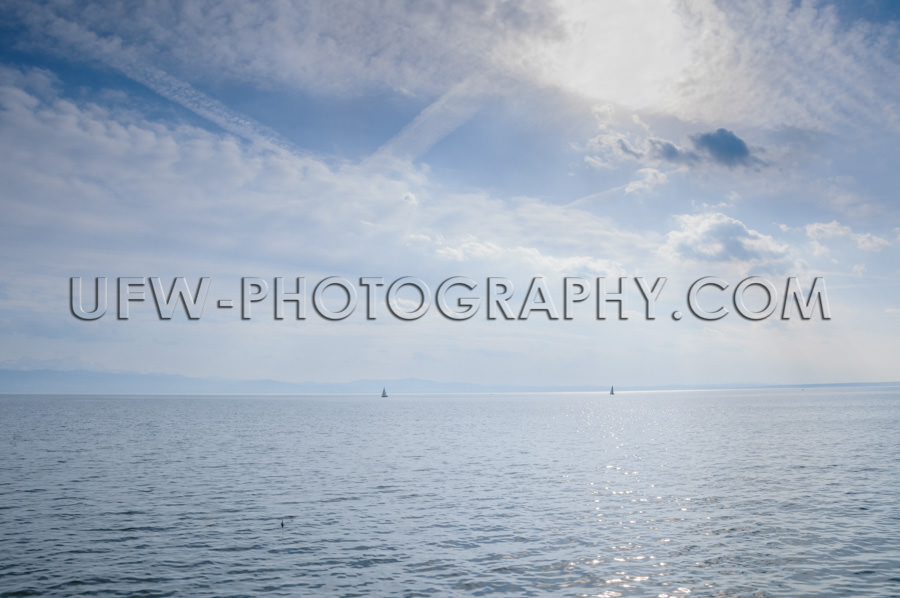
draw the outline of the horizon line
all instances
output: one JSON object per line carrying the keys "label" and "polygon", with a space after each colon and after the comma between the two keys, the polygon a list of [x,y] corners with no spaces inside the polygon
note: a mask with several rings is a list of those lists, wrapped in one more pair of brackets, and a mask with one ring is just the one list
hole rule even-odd
{"label": "horizon line", "polygon": [[[268,392],[181,392],[177,391],[159,392],[118,392],[105,390],[82,392],[48,392],[32,391],[10,392],[0,390],[0,397],[19,396],[43,396],[74,397],[107,396],[140,397],[187,396],[208,397],[295,397],[334,396],[369,396],[379,393],[356,391],[352,392],[328,391]],[[615,393],[659,392],[726,391],[777,389],[792,390],[862,387],[900,387],[900,381],[868,381],[866,382],[837,382],[804,384],[796,383],[773,383],[733,385],[725,384],[652,386],[620,387]],[[393,391],[390,396],[449,395],[502,395],[525,394],[609,394],[607,388],[587,389],[576,387],[533,387],[498,389],[454,391]],[[351,383],[332,383],[336,384],[353,384]]]}

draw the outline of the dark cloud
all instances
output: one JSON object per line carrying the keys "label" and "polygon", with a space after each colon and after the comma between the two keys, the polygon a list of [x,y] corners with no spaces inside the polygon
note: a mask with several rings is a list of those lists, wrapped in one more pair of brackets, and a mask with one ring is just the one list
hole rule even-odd
{"label": "dark cloud", "polygon": [[696,153],[681,149],[669,141],[657,139],[650,139],[649,142],[652,154],[654,158],[677,164],[690,164],[696,162],[699,158]]}
{"label": "dark cloud", "polygon": [[[697,134],[690,136],[693,149],[682,147],[671,141],[659,138],[647,138],[644,144],[645,156],[653,160],[691,167],[697,167],[710,162],[726,166],[730,168],[737,166],[765,165],[765,163],[753,155],[745,142],[732,132],[722,127],[713,132]],[[638,160],[644,156],[632,149],[620,140],[618,150]]]}
{"label": "dark cloud", "polygon": [[618,139],[618,145],[619,149],[624,153],[636,159],[642,158],[642,154],[636,151],[629,146],[623,139]]}
{"label": "dark cloud", "polygon": [[752,160],[750,152],[745,142],[730,131],[720,127],[714,132],[695,135],[690,138],[697,149],[706,152],[714,161],[729,167],[749,164]]}

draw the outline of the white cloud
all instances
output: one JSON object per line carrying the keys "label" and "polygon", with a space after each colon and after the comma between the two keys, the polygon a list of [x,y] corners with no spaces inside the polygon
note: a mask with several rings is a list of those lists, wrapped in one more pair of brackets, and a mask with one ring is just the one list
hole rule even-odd
{"label": "white cloud", "polygon": [[225,105],[154,65],[151,57],[145,55],[142,48],[131,45],[116,35],[100,35],[78,22],[61,17],[49,8],[34,4],[24,10],[24,20],[32,27],[40,31],[39,35],[52,38],[54,43],[59,45],[62,53],[79,55],[90,60],[97,60],[120,71],[126,76],[144,85],[164,97],[183,106],[227,131],[269,149],[290,149],[290,144],[274,131],[251,119],[230,109]]}
{"label": "white cloud", "polygon": [[643,168],[638,170],[639,180],[633,181],[626,185],[625,190],[626,194],[649,190],[668,181],[667,176],[662,172],[653,168]]}
{"label": "white cloud", "polygon": [[[0,86],[0,131],[15,149],[0,166],[4,220],[1,247],[10,254],[22,254],[22,259],[5,267],[50,274],[85,275],[136,269],[162,275],[174,267],[181,272],[265,271],[283,274],[310,267],[362,274],[403,271],[425,274],[446,265],[444,258],[463,260],[476,272],[506,268],[520,272],[618,272],[652,253],[659,240],[652,232],[623,230],[614,220],[571,207],[554,205],[529,197],[498,198],[482,192],[458,193],[430,182],[426,170],[399,163],[390,171],[364,165],[330,166],[313,157],[273,151],[190,126],[171,127],[119,111],[52,95],[42,99],[17,85]],[[5,72],[5,79],[22,82],[37,77],[34,73]],[[664,180],[664,174],[646,171],[650,184]]]}
{"label": "white cloud", "polygon": [[[829,129],[867,117],[871,126],[897,129],[900,122],[892,107],[900,101],[900,86],[891,75],[899,65],[882,47],[891,42],[892,31],[873,24],[845,28],[828,9],[806,1],[794,9],[787,0],[758,0],[721,6],[711,0],[680,2],[595,3],[582,0],[512,3],[495,0],[479,0],[468,3],[359,3],[322,0],[300,4],[244,2],[194,3],[161,7],[156,3],[71,3],[23,4],[4,11],[31,28],[23,43],[101,61],[236,135],[271,148],[292,149],[278,133],[198,90],[214,80],[309,94],[356,97],[381,89],[431,100],[430,106],[383,144],[371,165],[383,158],[415,159],[476,113],[485,98],[500,93],[512,98],[525,86],[550,87],[601,105],[619,105],[632,115],[631,127],[618,122],[601,128],[586,161],[603,169],[623,160],[639,160],[645,167],[679,169],[698,161],[698,154],[668,139],[658,139],[634,112],[671,115],[695,125],[700,134],[715,126],[777,128],[784,126]],[[654,183],[647,181],[629,184],[626,193],[646,188]],[[853,198],[834,198],[865,210]]]}
{"label": "white cloud", "polygon": [[869,233],[861,233],[854,236],[855,237],[857,245],[860,249],[868,251],[879,251],[882,249],[891,245],[891,243],[887,240]]}
{"label": "white cloud", "polygon": [[738,262],[764,264],[783,261],[788,258],[788,247],[770,236],[748,228],[743,222],[721,213],[703,213],[676,216],[680,229],[668,233],[662,250],[664,254],[680,258],[705,262]]}
{"label": "white cloud", "polygon": [[820,128],[867,118],[873,126],[898,128],[900,120],[893,107],[900,101],[900,85],[893,75],[899,64],[889,49],[896,32],[888,26],[867,23],[846,27],[826,5],[805,1],[796,6],[787,0],[759,0],[721,5],[713,1],[600,3],[577,0],[513,3],[491,0],[462,3],[363,3],[329,0],[296,4],[241,1],[174,5],[111,2],[30,4],[5,9],[31,27],[31,43],[65,52],[78,51],[103,60],[154,89],[237,127],[258,128],[182,82],[227,78],[263,86],[351,96],[382,88],[436,99],[460,83],[480,76],[479,87],[497,91],[506,77],[552,87],[596,101],[676,116],[694,122],[770,127],[786,126]]}
{"label": "white cloud", "polygon": [[684,13],[698,44],[695,61],[685,74],[678,93],[668,108],[681,118],[745,123],[749,125],[767,127],[787,126],[830,129],[837,125],[852,123],[858,127],[864,119],[870,127],[898,129],[900,122],[894,108],[900,98],[900,87],[895,76],[898,66],[895,54],[884,51],[896,33],[890,26],[859,22],[850,28],[839,22],[834,11],[826,5],[808,1],[797,4],[784,0],[759,0],[729,4],[726,9],[710,1],[683,3]]}
{"label": "white cloud", "polygon": [[[837,222],[831,210],[864,212],[864,193],[822,192],[832,181],[821,181],[766,145],[766,161],[790,173],[685,172],[693,162],[691,136],[726,127],[743,140],[773,140],[772,129],[787,126],[833,129],[849,122],[891,130],[897,95],[894,59],[877,49],[885,30],[875,26],[846,31],[810,4],[793,12],[782,2],[655,4],[523,3],[478,0],[463,4],[308,2],[297,4],[240,2],[167,4],[66,3],[0,9],[25,15],[36,57],[54,49],[78,66],[98,60],[219,126],[208,129],[144,118],[130,95],[107,104],[87,87],[64,96],[54,75],[37,69],[0,69],[0,131],[5,154],[0,166],[0,249],[3,253],[1,297],[4,363],[42,363],[243,376],[354,377],[358,367],[407,368],[416,350],[431,356],[429,375],[440,377],[447,363],[496,377],[497,365],[538,362],[532,347],[558,347],[556,369],[522,375],[558,380],[559,372],[592,372],[598,360],[632,370],[643,381],[647,367],[633,356],[655,346],[660,383],[683,374],[671,357],[695,364],[697,380],[709,375],[708,355],[724,347],[742,356],[715,363],[723,382],[740,375],[748,350],[757,365],[793,365],[763,349],[773,340],[760,326],[749,335],[740,321],[716,330],[667,321],[656,328],[572,327],[550,334],[530,328],[473,328],[494,356],[465,357],[473,339],[433,322],[406,329],[307,325],[291,328],[266,322],[195,327],[134,322],[135,327],[79,326],[62,310],[68,275],[211,275],[225,280],[244,275],[418,276],[431,282],[451,274],[508,276],[517,280],[537,275],[669,275],[672,301],[684,301],[677,279],[812,266],[794,257],[803,253],[819,266],[832,241],[875,252],[894,241]],[[477,110],[483,98],[509,100],[547,90],[584,109],[595,103],[600,124],[588,161],[604,169],[572,168],[573,177],[588,171],[582,193],[610,199],[600,204],[569,203],[563,193],[543,199],[472,187],[468,179],[440,185],[427,167],[412,162]],[[254,93],[281,92],[363,98],[371,91],[411,94],[431,104],[362,165],[293,152],[272,132],[226,106],[224,90],[236,85]],[[766,209],[778,209],[785,237],[809,234],[804,247],[791,247],[759,227]],[[868,328],[883,361],[896,336],[877,323]],[[615,201],[664,184],[672,191],[636,201]],[[870,269],[895,269],[885,252],[868,260]],[[877,284],[859,263],[860,286]],[[377,361],[387,346],[403,359]],[[815,172],[853,169],[836,161]],[[666,235],[662,223],[675,212],[676,226]],[[795,349],[822,337],[817,327]],[[684,214],[691,205],[703,206],[704,214]],[[428,346],[438,333],[445,341],[440,348]],[[858,351],[856,365],[873,351]],[[554,140],[575,134],[556,130]]]}
{"label": "white cloud", "polygon": [[509,55],[501,64],[512,73],[521,70],[521,77],[533,79],[543,85],[550,85],[587,98],[627,106],[633,109],[656,109],[663,106],[684,69],[691,65],[694,34],[687,28],[674,3],[643,0],[625,3],[617,2],[601,3],[584,0],[564,0],[558,4],[560,12],[558,19],[562,35],[539,39],[518,56],[511,53],[522,49],[515,47],[506,48]]}
{"label": "white cloud", "polygon": [[859,249],[867,251],[879,251],[891,245],[891,242],[886,239],[877,236],[870,233],[855,233],[849,226],[843,225],[836,221],[826,223],[819,222],[808,224],[805,228],[807,236],[815,241],[823,239],[846,238],[852,239],[857,245]]}
{"label": "white cloud", "polygon": [[853,235],[851,227],[839,224],[836,220],[829,223],[814,223],[806,225],[806,232],[809,237],[813,239],[825,239],[844,236],[849,236]]}
{"label": "white cloud", "polygon": [[627,272],[624,266],[620,263],[591,256],[577,255],[558,256],[546,255],[537,248],[520,246],[503,246],[493,242],[484,242],[467,235],[456,244],[449,244],[442,240],[434,252],[438,257],[459,262],[467,262],[471,260],[485,261],[506,269],[495,273],[502,275],[504,271],[515,272],[526,272],[531,271],[534,275],[551,276],[558,278],[565,276],[604,277],[626,276]]}
{"label": "white cloud", "polygon": [[139,53],[145,64],[157,64],[171,74],[193,80],[224,79],[331,94],[350,95],[386,88],[413,94],[438,95],[475,73],[490,69],[492,58],[504,47],[503,56],[538,39],[560,35],[552,5],[537,1],[510,3],[497,0],[482,0],[464,3],[412,3],[397,1],[362,3],[346,0],[317,0],[300,3],[233,1],[160,5],[155,2],[132,2],[126,6],[116,2],[50,3],[45,7],[31,5],[17,9],[19,16],[33,27],[34,42],[51,48],[54,44],[64,52],[87,33],[113,51],[118,48]]}
{"label": "white cloud", "polygon": [[827,247],[816,240],[813,240],[811,244],[814,257],[815,256],[822,256],[828,254],[829,251]]}

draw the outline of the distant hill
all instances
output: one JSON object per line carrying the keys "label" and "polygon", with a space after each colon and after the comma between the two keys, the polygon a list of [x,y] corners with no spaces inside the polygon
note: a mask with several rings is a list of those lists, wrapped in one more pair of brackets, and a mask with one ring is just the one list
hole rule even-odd
{"label": "distant hill", "polygon": [[560,388],[492,385],[433,381],[413,378],[386,380],[360,380],[343,383],[288,382],[269,380],[231,380],[208,378],[194,378],[179,375],[46,370],[18,370],[0,369],[0,394],[377,394],[384,386],[390,394],[421,393],[529,392],[558,390],[581,391],[600,391],[598,387],[576,387]]}
{"label": "distant hill", "polygon": [[[495,385],[435,381],[415,378],[382,380],[359,380],[343,383],[288,382],[271,380],[232,380],[212,378],[196,378],[179,375],[48,370],[20,370],[0,369],[0,394],[254,394],[379,394],[384,386],[390,394],[526,392],[608,392],[609,386],[535,386]],[[786,384],[765,385],[760,384],[676,386],[658,387],[616,387],[617,393],[632,390],[672,390],[750,388],[804,388],[870,386],[900,386],[900,382],[879,382],[875,383]]]}

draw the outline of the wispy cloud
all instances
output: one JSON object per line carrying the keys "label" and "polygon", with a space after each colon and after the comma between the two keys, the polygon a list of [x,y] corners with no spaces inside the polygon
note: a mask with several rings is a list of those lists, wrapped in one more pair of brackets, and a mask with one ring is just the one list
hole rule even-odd
{"label": "wispy cloud", "polygon": [[[898,134],[897,29],[890,24],[844,24],[825,4],[779,0],[602,3],[583,1],[359,2],[315,0],[301,3],[22,2],[0,5],[9,32],[6,66],[0,67],[0,256],[1,363],[264,377],[341,378],[415,368],[423,376],[459,371],[488,380],[510,371],[547,380],[593,375],[597,360],[644,378],[648,346],[656,350],[652,370],[662,384],[684,373],[670,359],[674,351],[707,376],[711,353],[720,377],[741,377],[748,354],[759,363],[796,363],[770,352],[773,341],[800,354],[831,334],[865,335],[867,346],[851,365],[832,355],[815,355],[850,379],[856,371],[891,372],[898,327],[865,314],[883,314],[897,277],[896,173],[890,155]],[[448,327],[439,317],[407,326],[385,321],[329,327],[309,320],[293,327],[260,321],[247,327],[218,312],[200,326],[145,321],[79,326],[64,310],[68,275],[209,275],[228,284],[241,276],[419,276],[432,282],[450,275],[509,276],[518,282],[536,276],[669,276],[672,308],[684,311],[684,282],[701,276],[816,275],[836,277],[833,327],[806,326],[803,337],[732,321],[713,329],[681,320],[620,329],[577,323],[555,331],[530,325],[499,328],[472,322]],[[334,127],[366,139],[350,151],[333,140]],[[308,149],[288,142],[309,122],[315,124]],[[552,366],[541,367],[552,346]]]}
{"label": "wispy cloud", "polygon": [[724,5],[710,1],[683,3],[683,13],[697,41],[693,64],[686,72],[677,96],[670,109],[683,118],[743,123],[749,126],[775,127],[786,125],[829,130],[852,123],[858,126],[864,121],[871,128],[887,127],[896,131],[900,125],[895,107],[900,99],[900,85],[894,75],[900,66],[894,47],[896,31],[893,25],[858,22],[849,27],[839,21],[837,14],[827,3],[774,0],[757,0]]}
{"label": "wispy cloud", "polygon": [[320,0],[306,3],[224,2],[211,5],[101,2],[20,5],[6,9],[32,28],[32,43],[93,54],[127,69],[146,84],[193,96],[177,82],[225,77],[229,80],[350,97],[381,88],[435,99],[470,77],[486,73],[552,87],[583,97],[632,109],[668,113],[691,122],[766,127],[790,126],[820,129],[865,118],[874,127],[898,128],[900,88],[893,75],[899,63],[893,48],[895,32],[889,24],[858,22],[848,28],[826,3],[759,0],[724,5],[708,0],[686,3],[596,3],[572,0],[556,3],[485,0],[480,2],[415,4],[393,1],[376,5]]}
{"label": "wispy cloud", "polygon": [[394,0],[375,4],[341,0],[316,0],[300,3],[277,3],[248,0],[201,4],[161,4],[151,1],[122,3],[101,0],[88,3],[47,3],[38,7],[31,5],[16,9],[32,27],[35,41],[51,48],[54,38],[70,44],[72,32],[46,30],[48,13],[60,21],[77,24],[88,31],[103,32],[103,40],[128,40],[146,63],[160,64],[183,79],[225,79],[344,97],[387,89],[428,97],[438,96],[474,74],[489,71],[500,55],[515,55],[515,49],[541,39],[557,37],[560,33],[554,6],[532,1],[512,4],[499,0],[487,0],[469,3],[410,3]]}
{"label": "wispy cloud", "polygon": [[816,241],[838,238],[849,238],[853,240],[859,249],[867,251],[879,251],[887,247],[891,246],[891,242],[883,238],[870,233],[855,233],[849,226],[843,225],[836,221],[832,221],[828,223],[817,222],[806,225],[805,230],[808,237]]}
{"label": "wispy cloud", "polygon": [[[198,128],[144,120],[130,112],[73,102],[48,85],[40,72],[6,70],[7,85],[0,87],[0,123],[6,139],[19,141],[18,150],[0,165],[6,190],[23,189],[22,194],[7,192],[2,198],[8,231],[1,244],[9,253],[20,243],[43,239],[42,250],[30,256],[29,264],[39,260],[44,271],[52,260],[54,270],[83,270],[100,259],[105,270],[115,266],[99,248],[109,244],[123,247],[112,261],[118,264],[212,263],[225,256],[252,269],[264,263],[268,270],[293,263],[298,252],[318,268],[353,269],[432,270],[435,257],[465,258],[477,272],[506,265],[518,269],[605,259],[624,264],[649,253],[648,234],[621,230],[608,218],[527,197],[496,197],[486,192],[464,193],[430,182],[426,170],[405,162],[387,171],[372,164],[331,166],[313,156],[274,152]],[[642,184],[656,185],[662,175],[648,170]],[[408,239],[428,242],[410,254]],[[478,247],[506,248],[499,253],[474,251]],[[42,88],[46,97],[38,98],[29,81]],[[608,231],[600,240],[595,231]],[[50,259],[62,252],[66,259]]]}
{"label": "wispy cloud", "polygon": [[[692,151],[676,146],[673,142],[660,139],[650,138],[646,140],[649,147],[649,156],[654,159],[674,164],[690,166],[699,162],[700,158],[696,152]],[[643,156],[635,154],[636,159]]]}
{"label": "wispy cloud", "polygon": [[74,52],[86,59],[98,61],[120,71],[126,76],[241,138],[271,149],[292,149],[291,144],[271,129],[229,108],[220,102],[202,93],[187,83],[154,66],[145,58],[138,47],[133,46],[114,34],[100,35],[79,23],[57,16],[50,8],[38,5],[33,5],[23,11],[26,22],[34,29],[51,38],[63,54]]}
{"label": "wispy cloud", "polygon": [[659,185],[665,184],[668,179],[664,173],[656,169],[650,168],[643,168],[638,171],[639,178],[627,184],[624,190],[626,194],[649,190]]}

